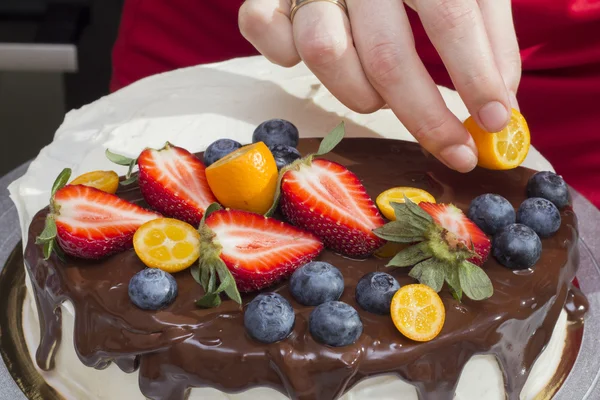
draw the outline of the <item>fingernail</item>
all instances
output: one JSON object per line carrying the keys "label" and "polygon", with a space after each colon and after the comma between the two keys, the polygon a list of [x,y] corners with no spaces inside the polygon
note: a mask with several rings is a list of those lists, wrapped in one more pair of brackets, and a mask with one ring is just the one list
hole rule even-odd
{"label": "fingernail", "polygon": [[520,111],[520,109],[516,95],[512,92],[509,93],[509,98],[512,109],[513,108],[519,111]]}
{"label": "fingernail", "polygon": [[485,129],[490,132],[496,132],[500,131],[505,127],[508,122],[509,114],[503,104],[497,101],[493,101],[488,103],[481,108],[478,113],[479,118]]}
{"label": "fingernail", "polygon": [[477,164],[477,157],[469,147],[465,145],[454,145],[444,149],[440,152],[440,156],[448,166],[460,172],[470,172]]}

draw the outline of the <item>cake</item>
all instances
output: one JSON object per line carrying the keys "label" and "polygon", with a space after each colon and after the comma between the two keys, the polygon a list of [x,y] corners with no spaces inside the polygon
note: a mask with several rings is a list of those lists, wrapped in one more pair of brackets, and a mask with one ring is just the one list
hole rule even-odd
{"label": "cake", "polygon": [[[302,66],[289,70],[278,69],[258,57],[228,63],[179,71],[148,79],[69,114],[50,146],[43,150],[22,179],[11,186],[11,195],[17,205],[23,228],[29,295],[24,304],[23,317],[28,346],[43,376],[64,398],[217,399],[334,399],[449,398],[466,399],[532,399],[544,394],[556,371],[564,349],[568,323],[581,317],[573,305],[584,301],[571,283],[577,270],[577,222],[571,208],[561,209],[561,226],[553,236],[542,240],[543,251],[535,269],[519,275],[489,257],[483,267],[494,285],[494,295],[485,301],[455,300],[449,290],[439,292],[447,313],[445,325],[438,337],[426,343],[414,342],[400,334],[388,316],[375,315],[358,307],[354,293],[358,280],[367,273],[385,269],[386,259],[371,257],[359,261],[325,250],[316,258],[331,263],[341,271],[346,285],[341,300],[357,309],[364,328],[358,341],[345,347],[329,347],[314,340],[306,327],[313,307],[303,306],[291,297],[286,279],[264,290],[278,292],[292,303],[296,320],[291,336],[272,344],[259,343],[246,334],[243,321],[244,310],[226,297],[218,308],[200,309],[195,304],[203,291],[187,270],[175,274],[179,293],[173,304],[161,311],[140,310],[129,301],[126,283],[145,266],[131,249],[94,262],[67,257],[66,263],[54,257],[47,262],[35,240],[43,230],[51,183],[62,167],[72,167],[75,174],[93,170],[116,168],[103,157],[107,147],[135,158],[144,147],[161,147],[166,140],[192,151],[202,151],[217,137],[226,136],[247,144],[257,123],[275,116],[292,120],[304,136],[320,136],[344,117],[349,135],[326,158],[347,167],[361,180],[371,199],[392,186],[412,186],[427,190],[440,203],[452,203],[465,211],[476,196],[492,192],[503,196],[517,208],[526,198],[525,188],[534,171],[525,167],[502,172],[479,169],[465,176],[449,170],[411,142],[372,137],[409,138],[386,109],[371,116],[355,115],[340,107]],[[118,196],[133,202],[142,198],[136,185],[119,189]],[[303,155],[317,151],[319,139],[301,139],[298,148]],[[544,171],[551,167],[533,150],[525,164]],[[402,286],[415,282],[404,270],[388,270]],[[461,110],[455,94],[444,90],[448,103]],[[246,305],[255,294],[243,296]],[[215,133],[199,137],[207,129]]]}

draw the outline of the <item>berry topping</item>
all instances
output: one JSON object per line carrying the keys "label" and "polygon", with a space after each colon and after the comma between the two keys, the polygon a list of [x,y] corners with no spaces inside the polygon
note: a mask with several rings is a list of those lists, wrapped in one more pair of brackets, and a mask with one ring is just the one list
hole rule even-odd
{"label": "berry topping", "polygon": [[455,299],[460,300],[464,292],[470,299],[481,300],[489,298],[493,293],[492,283],[487,275],[477,264],[482,264],[489,255],[491,244],[486,235],[456,207],[451,204],[435,204],[422,202],[418,205],[406,198],[404,203],[392,203],[397,219],[373,231],[377,236],[392,242],[410,244],[413,245],[400,251],[389,262],[386,266],[399,267],[412,267],[409,276],[430,287],[436,292],[440,291],[446,281]]}
{"label": "berry topping", "polygon": [[438,204],[421,202],[419,206],[429,214],[437,224],[452,234],[469,249],[474,250],[477,255],[467,260],[476,265],[481,266],[488,258],[491,248],[491,244],[489,239],[475,223],[466,217],[462,211],[452,204]]}
{"label": "berry topping", "polygon": [[211,189],[219,202],[225,207],[264,214],[272,204],[277,184],[278,172],[275,159],[264,143],[260,142],[251,145],[245,146],[233,152],[216,162],[206,169],[206,176]]}
{"label": "berry topping", "polygon": [[330,301],[339,300],[344,289],[344,280],[340,271],[332,265],[326,262],[318,261],[313,261],[296,270],[291,277],[289,283],[289,287],[292,295],[299,303],[308,306],[315,306]]}
{"label": "berry topping", "polygon": [[244,325],[249,335],[256,340],[265,343],[273,343],[285,339],[291,332],[294,326],[295,320],[294,310],[288,301],[283,297],[276,293],[263,293],[255,297],[248,305],[244,314]]}
{"label": "berry topping", "polygon": [[147,268],[135,274],[131,279],[129,283],[128,290],[130,300],[138,307],[145,310],[158,310],[168,306],[174,301],[178,293],[178,289],[177,284],[173,276],[167,272],[159,269]]}
{"label": "berry topping", "polygon": [[484,168],[495,170],[504,170],[516,168],[524,161],[528,153],[530,145],[530,132],[526,121],[519,111],[513,109],[510,121],[507,127],[500,132],[490,133],[481,128],[475,121],[473,117],[469,117],[464,123],[466,128],[472,136],[478,151],[478,165]]}
{"label": "berry topping", "polygon": [[358,304],[365,310],[372,313],[384,315],[390,313],[390,306],[392,298],[396,292],[400,289],[400,285],[394,277],[386,273],[380,272],[371,272],[360,279],[356,288],[356,299]]}
{"label": "berry topping", "polygon": [[47,217],[44,230],[37,239],[35,243],[44,245],[44,255],[47,260],[54,249],[61,256],[61,250],[72,256],[89,259],[99,259],[131,248],[135,231],[143,224],[160,216],[116,196],[88,186],[80,185],[71,185],[63,186],[68,180],[71,171],[66,169],[59,176],[53,186],[50,204],[50,212]]}
{"label": "berry topping", "polygon": [[503,265],[511,269],[525,269],[533,267],[540,257],[542,250],[542,244],[540,239],[534,230],[523,224],[516,223],[509,225],[493,237],[493,256]]}
{"label": "berry topping", "polygon": [[116,172],[112,171],[94,171],[86,173],[79,176],[72,181],[69,185],[82,185],[92,187],[105,192],[113,194],[117,191],[119,184],[119,177]]}
{"label": "berry topping", "polygon": [[408,187],[394,187],[383,192],[376,198],[376,203],[383,215],[389,220],[393,221],[396,217],[391,203],[404,203],[404,197],[408,198],[415,203],[418,204],[422,202],[436,203],[435,199],[431,194],[424,190],[418,188]]}
{"label": "berry topping", "polygon": [[274,145],[269,148],[274,157],[278,170],[290,164],[301,157],[300,152],[294,147],[286,145]]}
{"label": "berry topping", "polygon": [[526,225],[532,229],[542,238],[551,237],[560,228],[561,222],[561,218],[560,213],[556,207],[551,201],[541,198],[537,198],[533,197],[526,200],[522,203],[517,212],[516,219],[518,223]]}
{"label": "berry topping", "polygon": [[393,322],[396,327],[403,335],[412,340],[422,342],[433,340],[440,333],[445,321],[445,308],[441,299],[437,293],[428,286],[420,284],[411,284],[403,287],[394,294],[391,304],[391,314]]}
{"label": "berry topping", "polygon": [[372,230],[381,226],[384,222],[375,205],[357,176],[341,165],[324,159],[316,159],[308,164],[300,163],[297,167],[284,173],[281,188],[281,209],[286,218],[293,224],[312,232],[320,238],[328,248],[350,257],[366,258],[385,243],[373,234]]}
{"label": "berry topping", "polygon": [[[289,277],[296,269],[315,258],[323,248],[322,243],[313,235],[280,221],[260,215],[237,210],[216,210],[208,215],[200,227],[201,240],[199,270],[193,268],[192,273],[207,279],[199,279],[206,292],[205,297],[198,302],[198,306],[211,307],[219,304],[218,294],[223,291],[232,299],[241,302],[238,291],[247,292],[263,289],[282,279]],[[215,286],[215,272],[224,288],[219,291]]]}
{"label": "berry topping", "polygon": [[540,197],[551,201],[559,210],[569,204],[569,193],[567,185],[561,176],[555,174],[549,171],[541,171],[533,175],[529,180],[527,184],[527,197]]}
{"label": "berry topping", "polygon": [[160,218],[148,222],[144,224],[136,231],[133,241],[135,252],[146,266],[154,268],[158,268],[170,273],[175,273],[187,268],[198,259],[200,251],[200,237],[198,231],[188,223],[173,219],[167,218]]}
{"label": "berry topping", "polygon": [[240,143],[234,140],[230,139],[219,139],[209,145],[204,152],[203,160],[206,167],[210,166],[212,164],[225,156],[238,149],[242,147]]}
{"label": "berry topping", "polygon": [[471,202],[467,215],[482,231],[489,235],[493,235],[504,227],[515,222],[515,211],[512,205],[508,200],[501,196],[496,194],[485,194],[477,197]]}
{"label": "berry topping", "polygon": [[363,330],[363,324],[356,310],[351,306],[343,302],[337,301],[330,301],[317,306],[311,313],[309,319],[309,329],[314,339],[319,342],[334,347],[343,347],[355,343],[361,335]]}
{"label": "berry topping", "polygon": [[149,205],[166,216],[178,219],[197,227],[207,206],[216,201],[206,181],[205,168],[203,164],[197,157],[186,150],[167,143],[161,150],[147,149],[142,152],[137,161],[139,168],[139,186],[144,198]]}
{"label": "berry topping", "polygon": [[252,143],[263,142],[269,147],[277,145],[284,145],[294,147],[298,146],[299,138],[298,130],[291,122],[281,119],[271,119],[260,124],[255,130],[252,137]]}

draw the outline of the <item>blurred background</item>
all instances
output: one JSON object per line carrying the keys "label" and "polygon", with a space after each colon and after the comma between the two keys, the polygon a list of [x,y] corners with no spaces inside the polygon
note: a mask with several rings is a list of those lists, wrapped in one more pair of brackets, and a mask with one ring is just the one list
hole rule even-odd
{"label": "blurred background", "polygon": [[0,0],[0,132],[2,139],[0,163],[0,176],[35,156],[41,147],[51,142],[54,133],[62,121],[66,112],[74,108],[78,108],[108,93],[111,73],[111,50],[117,35],[123,0]]}

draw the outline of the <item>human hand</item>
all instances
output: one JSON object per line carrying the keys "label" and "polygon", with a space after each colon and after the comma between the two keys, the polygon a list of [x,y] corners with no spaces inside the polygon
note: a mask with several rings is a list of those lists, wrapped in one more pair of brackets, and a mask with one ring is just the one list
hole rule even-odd
{"label": "human hand", "polygon": [[[461,122],[451,113],[416,52],[410,25],[401,0],[346,0],[349,14],[331,1],[315,1],[298,8],[292,25],[290,18],[291,0],[247,0],[240,9],[239,22],[241,32],[266,58],[279,65],[290,67],[303,60],[330,92],[348,107],[360,113],[374,112],[386,104],[424,148],[450,167],[464,173],[477,165],[477,151],[473,141]],[[413,0],[405,2],[417,11],[427,33],[442,59],[458,92],[472,115],[480,126],[491,132],[499,131],[508,124],[511,107],[517,108],[515,96],[521,75],[520,56],[512,19],[510,0]]]}

